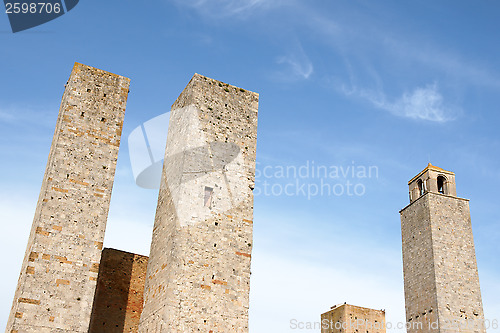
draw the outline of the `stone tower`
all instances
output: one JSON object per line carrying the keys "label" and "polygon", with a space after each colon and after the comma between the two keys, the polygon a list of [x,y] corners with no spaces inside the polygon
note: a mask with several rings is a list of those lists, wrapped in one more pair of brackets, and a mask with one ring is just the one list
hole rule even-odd
{"label": "stone tower", "polygon": [[130,80],[124,77],[76,63],[66,86],[61,105],[46,169],[23,264],[6,330],[7,333],[35,332],[88,332],[113,182]]}
{"label": "stone tower", "polygon": [[330,311],[326,312],[321,315],[321,333],[356,333],[360,332],[365,333],[386,333],[385,311],[361,307],[348,304],[339,304],[331,307]]}
{"label": "stone tower", "polygon": [[258,94],[195,74],[172,107],[159,197],[154,226],[144,297],[144,306],[138,332],[248,332],[248,319],[250,278],[250,267],[252,244],[253,191],[254,185],[258,102]]}
{"label": "stone tower", "polygon": [[429,164],[422,172],[409,181],[410,195],[410,204],[401,211],[404,280],[406,311],[407,321],[410,327],[407,332],[485,332],[483,311],[471,224],[468,199],[456,197],[455,174]]}

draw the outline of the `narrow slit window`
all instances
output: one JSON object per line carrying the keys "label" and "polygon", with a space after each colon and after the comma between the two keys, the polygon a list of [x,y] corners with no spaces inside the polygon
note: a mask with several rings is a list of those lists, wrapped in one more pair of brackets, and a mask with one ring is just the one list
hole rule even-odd
{"label": "narrow slit window", "polygon": [[204,194],[204,206],[210,208],[211,206],[213,194],[213,188],[209,187],[205,187]]}

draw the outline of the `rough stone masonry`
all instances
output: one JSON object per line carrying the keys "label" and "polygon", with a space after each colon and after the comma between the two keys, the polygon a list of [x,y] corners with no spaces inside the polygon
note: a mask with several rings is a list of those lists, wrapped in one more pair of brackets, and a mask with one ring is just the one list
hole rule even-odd
{"label": "rough stone masonry", "polygon": [[148,257],[108,248],[105,248],[102,253],[96,291],[90,324],[89,333],[110,333],[137,332],[140,317],[143,305],[143,292],[145,281]]}
{"label": "rough stone masonry", "polygon": [[130,80],[124,77],[76,63],[66,86],[61,105],[46,169],[25,256],[6,331],[8,333],[35,332],[88,332],[112,188]]}
{"label": "rough stone masonry", "polygon": [[442,333],[461,332],[485,333],[483,309],[476,261],[468,200],[456,196],[455,174],[430,164],[409,182],[411,203],[401,211],[404,281],[406,316],[408,324],[408,333],[421,332],[438,332]]}
{"label": "rough stone masonry", "polygon": [[326,312],[321,315],[321,333],[356,333],[360,332],[365,333],[386,333],[385,311],[381,310],[376,310],[352,305],[344,303],[345,304],[336,305],[331,307],[330,311]]}
{"label": "rough stone masonry", "polygon": [[138,332],[248,332],[250,266],[252,246],[253,190],[254,186],[257,125],[258,94],[195,74],[172,107],[161,185],[155,220],[144,297],[145,301]]}

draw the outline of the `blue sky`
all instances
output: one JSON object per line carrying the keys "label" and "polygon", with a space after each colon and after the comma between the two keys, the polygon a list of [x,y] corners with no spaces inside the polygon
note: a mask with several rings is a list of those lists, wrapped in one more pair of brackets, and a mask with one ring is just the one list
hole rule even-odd
{"label": "blue sky", "polygon": [[[415,1],[181,0],[136,2],[124,1],[83,1],[66,15],[34,29],[12,35],[6,14],[0,13],[0,145],[1,149],[0,178],[0,245],[4,260],[0,298],[0,326],[6,323],[43,176],[64,85],[75,61],[126,76],[132,79],[108,223],[105,246],[148,255],[158,191],[139,188],[134,184],[126,138],[136,126],[166,112],[195,72],[260,93],[257,162],[261,174],[256,187],[262,193],[255,198],[254,248],[252,271],[250,332],[298,332],[290,328],[290,320],[315,321],[332,305],[344,302],[386,310],[388,321],[404,321],[404,311],[399,210],[408,204],[407,181],[430,163],[455,172],[459,196],[469,198],[485,314],[490,320],[500,319],[499,254],[500,227],[497,191],[500,187],[499,128],[500,117],[500,45],[498,41],[500,5],[492,1]],[[345,185],[348,180],[364,188],[363,195],[263,195],[264,181],[277,187],[296,182],[296,178],[264,177],[261,172],[281,167],[300,167],[309,164],[331,167],[376,167],[379,173],[371,178],[349,177],[323,179],[329,183]],[[299,181],[313,185],[321,179],[305,179]]]}

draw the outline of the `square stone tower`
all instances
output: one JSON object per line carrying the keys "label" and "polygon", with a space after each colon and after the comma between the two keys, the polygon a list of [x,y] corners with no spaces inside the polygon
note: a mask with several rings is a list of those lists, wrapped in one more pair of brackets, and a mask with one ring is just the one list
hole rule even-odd
{"label": "square stone tower", "polygon": [[248,332],[248,320],[251,252],[252,246],[253,190],[254,186],[258,100],[258,94],[195,74],[172,107],[170,118],[163,171],[155,220],[144,297],[145,301],[138,332]]}
{"label": "square stone tower", "polygon": [[469,200],[456,197],[455,174],[429,164],[422,172],[409,181],[410,195],[410,204],[401,211],[404,281],[407,322],[409,326],[408,332],[485,332],[482,304],[469,209]]}
{"label": "square stone tower", "polygon": [[113,182],[130,80],[95,68],[76,63],[66,86],[61,105],[43,182],[15,296],[6,331],[8,333],[35,332],[88,332]]}
{"label": "square stone tower", "polygon": [[321,333],[355,333],[359,332],[364,333],[386,333],[385,322],[385,311],[361,307],[348,304],[339,304],[331,307],[331,310],[321,315],[321,325],[322,323]]}

